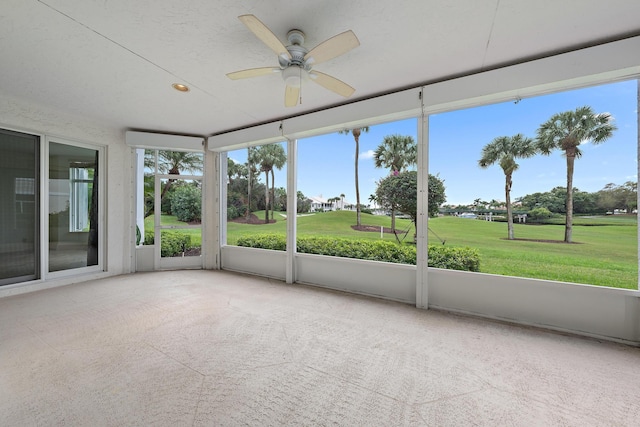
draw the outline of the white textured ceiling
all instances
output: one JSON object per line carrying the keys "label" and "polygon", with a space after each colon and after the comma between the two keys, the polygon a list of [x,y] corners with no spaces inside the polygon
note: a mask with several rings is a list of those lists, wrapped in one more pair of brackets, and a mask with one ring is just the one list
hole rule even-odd
{"label": "white textured ceiling", "polygon": [[[86,117],[120,129],[140,129],[202,135],[208,135],[339,104],[458,75],[462,75],[640,33],[640,0],[395,0],[312,0],[243,0],[233,1],[193,0],[1,0],[0,5],[0,94]],[[284,42],[288,30],[295,28],[305,31],[308,48],[350,28],[358,36],[361,46],[344,55],[317,66],[317,70],[330,74],[357,88],[349,101],[312,83],[302,87],[302,106],[284,108],[284,84],[277,74],[246,80],[231,81],[224,74],[241,69],[277,65],[277,57],[236,18],[243,14],[255,14]],[[191,92],[179,93],[170,86],[176,82],[189,84]]]}

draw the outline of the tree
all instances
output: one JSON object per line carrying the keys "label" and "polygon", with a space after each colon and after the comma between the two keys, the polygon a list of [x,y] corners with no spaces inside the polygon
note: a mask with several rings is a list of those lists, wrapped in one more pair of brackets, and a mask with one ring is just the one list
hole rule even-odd
{"label": "tree", "polygon": [[628,181],[621,185],[617,185],[613,183],[609,183],[601,190],[596,193],[597,199],[597,206],[604,210],[613,212],[616,209],[626,210],[628,214],[637,207],[637,182]]}
{"label": "tree", "polygon": [[227,158],[227,173],[228,181],[230,182],[234,179],[243,178],[247,176],[248,170],[246,165],[239,163],[234,162],[231,158]]}
{"label": "tree", "polygon": [[392,171],[404,172],[410,166],[416,164],[417,154],[417,146],[412,136],[404,136],[397,134],[384,136],[383,142],[377,148],[374,153],[374,163],[376,168],[388,168]]}
{"label": "tree", "polygon": [[[415,165],[417,160],[417,146],[412,136],[404,136],[397,134],[384,136],[383,142],[377,148],[374,153],[374,164],[376,168],[389,168],[392,173],[397,173],[405,171],[408,166]],[[391,211],[391,228],[395,234],[395,210],[392,206]]]}
{"label": "tree", "polygon": [[[156,157],[154,150],[145,150],[145,156],[144,160],[145,168],[155,170],[157,165],[157,172],[161,174],[174,175],[179,175],[183,172],[197,173],[203,171],[203,157],[201,153],[183,152],[175,151],[159,150]],[[161,200],[164,200],[172,185],[176,181],[173,179],[168,179],[162,190],[161,196]],[[154,213],[153,204],[151,204],[151,208],[145,212],[145,217]]]}
{"label": "tree", "polygon": [[[265,223],[269,223],[269,211],[270,193],[273,194],[275,190],[274,175],[273,169],[276,168],[280,170],[286,162],[286,154],[282,145],[276,143],[276,144],[263,145],[255,149],[252,154],[256,163],[260,165],[260,171],[265,173],[265,178],[266,182],[265,189]],[[271,174],[272,180],[272,186],[270,190],[269,186],[269,174]],[[273,212],[273,203],[271,203],[271,208]],[[273,214],[271,216],[273,219]]]}
{"label": "tree", "polygon": [[355,178],[356,200],[356,225],[359,226],[361,225],[361,212],[360,197],[359,188],[358,173],[359,151],[359,139],[362,132],[367,133],[369,130],[369,126],[359,128],[347,129],[338,132],[341,134],[352,134],[355,142]]}
{"label": "tree", "polygon": [[172,213],[174,214],[179,221],[188,222],[201,221],[201,208],[202,202],[201,189],[195,185],[183,185],[178,187],[172,194],[170,200]]}
{"label": "tree", "polygon": [[272,204],[277,210],[282,211],[287,211],[287,193],[285,187],[277,187],[273,196],[273,200]]}
{"label": "tree", "polygon": [[308,213],[311,209],[311,199],[310,199],[304,195],[301,191],[297,191],[297,213]]}
{"label": "tree", "polygon": [[478,211],[480,208],[484,208],[487,204],[487,202],[482,200],[481,198],[475,198],[472,205],[474,211]]}
{"label": "tree", "polygon": [[[538,192],[524,196],[518,199],[524,208],[530,210],[542,207],[548,209],[551,213],[566,214],[566,188],[558,186],[547,192],[542,193]],[[598,201],[598,193],[590,193],[582,191],[575,187],[573,189],[574,213],[578,213],[593,214],[598,212],[597,199]]]}
{"label": "tree", "polygon": [[[398,211],[409,215],[415,227],[417,220],[417,171],[406,171],[396,174],[392,174],[380,180],[376,189],[376,193],[370,197],[377,202],[381,207],[389,209],[394,208]],[[446,200],[444,182],[437,176],[428,174],[428,213],[430,217],[436,217],[439,212],[439,208]]]}
{"label": "tree", "polygon": [[579,147],[582,143],[590,142],[594,144],[600,144],[609,139],[617,128],[613,123],[613,117],[608,113],[595,113],[590,106],[583,106],[575,110],[555,114],[538,128],[536,142],[537,148],[543,155],[548,155],[555,150],[561,150],[566,158],[566,174],[567,178],[566,193],[566,213],[564,241],[568,243],[572,241],[573,207],[573,176],[575,159],[580,157],[582,153]]}
{"label": "tree", "polygon": [[344,202],[345,194],[343,193],[340,194],[340,199],[341,203],[340,205],[340,209],[344,209]]}
{"label": "tree", "polygon": [[510,196],[512,185],[512,178],[513,172],[517,170],[519,166],[514,159],[531,157],[536,154],[536,150],[533,139],[526,137],[521,134],[517,134],[511,137],[503,136],[497,137],[483,147],[480,160],[478,161],[479,167],[486,168],[497,162],[503,170],[505,177],[505,202],[507,211],[508,233],[508,239],[513,240],[514,238],[512,208]]}

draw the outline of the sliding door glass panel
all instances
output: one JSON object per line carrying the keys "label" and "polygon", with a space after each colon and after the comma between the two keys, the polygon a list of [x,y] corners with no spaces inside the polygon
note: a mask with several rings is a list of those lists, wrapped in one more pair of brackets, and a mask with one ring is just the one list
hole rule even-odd
{"label": "sliding door glass panel", "polygon": [[39,277],[39,208],[38,203],[39,197],[39,137],[5,130],[0,130],[0,194],[0,262],[0,285],[36,279]]}
{"label": "sliding door glass panel", "polygon": [[49,271],[51,272],[98,265],[98,150],[51,142],[49,153]]}

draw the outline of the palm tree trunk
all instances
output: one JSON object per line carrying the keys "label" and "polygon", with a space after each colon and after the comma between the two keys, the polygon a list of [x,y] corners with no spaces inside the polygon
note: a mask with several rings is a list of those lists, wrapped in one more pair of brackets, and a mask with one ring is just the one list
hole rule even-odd
{"label": "palm tree trunk", "polygon": [[510,191],[512,184],[511,174],[507,174],[509,175],[505,175],[505,195],[507,212],[508,226],[508,239],[513,241],[514,237],[514,231],[512,209],[510,198]]}
{"label": "palm tree trunk", "polygon": [[265,224],[269,224],[269,172],[265,170],[265,177],[266,181],[265,190]]}
{"label": "palm tree trunk", "polygon": [[573,206],[573,177],[575,157],[575,149],[573,150],[566,150],[567,174],[567,185],[566,208],[565,234],[564,239],[564,243],[571,243],[572,241]]}
{"label": "palm tree trunk", "polygon": [[271,185],[271,219],[274,219],[274,215],[275,193],[275,181],[274,172],[272,168],[271,171],[271,176],[272,180]]}
{"label": "palm tree trunk", "polygon": [[355,179],[356,201],[356,225],[360,226],[361,224],[360,197],[359,188],[358,167],[359,159],[359,137],[360,133],[359,129],[354,129],[353,134],[355,142],[355,150],[356,148],[355,157]]}

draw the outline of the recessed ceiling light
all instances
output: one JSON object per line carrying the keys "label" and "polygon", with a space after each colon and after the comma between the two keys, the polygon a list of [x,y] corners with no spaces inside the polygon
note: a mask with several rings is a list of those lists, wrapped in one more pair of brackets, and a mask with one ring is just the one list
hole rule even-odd
{"label": "recessed ceiling light", "polygon": [[183,92],[187,92],[190,90],[188,86],[183,84],[178,83],[174,83],[173,85],[172,83],[172,87],[177,90]]}

